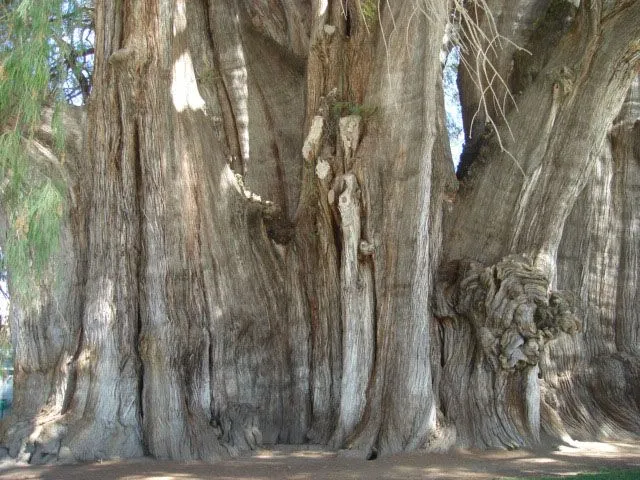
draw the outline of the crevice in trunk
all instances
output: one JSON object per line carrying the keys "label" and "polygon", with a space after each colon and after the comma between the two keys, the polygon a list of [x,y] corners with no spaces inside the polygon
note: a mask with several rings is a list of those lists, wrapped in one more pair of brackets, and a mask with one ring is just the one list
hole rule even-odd
{"label": "crevice in trunk", "polygon": [[73,399],[75,394],[77,378],[78,375],[76,366],[80,355],[83,349],[84,328],[81,322],[78,334],[78,338],[76,344],[76,348],[72,357],[69,363],[70,365],[71,371],[69,375],[69,381],[64,400],[62,404],[61,415],[63,415],[67,413],[71,407]]}
{"label": "crevice in trunk", "polygon": [[350,38],[352,33],[352,17],[351,10],[348,4],[347,5],[347,6],[342,8],[344,8],[344,34],[345,38]]}
{"label": "crevice in trunk", "polygon": [[[142,166],[142,160],[139,153],[141,148],[140,127],[139,121],[135,120],[133,127],[133,144],[135,155],[133,169],[133,185],[135,189],[135,200],[138,210],[137,219],[138,221],[135,227],[139,233],[137,239],[137,243],[134,247],[137,254],[134,261],[135,269],[136,273],[135,282],[137,296],[139,299],[145,287],[143,273],[144,257],[143,244],[141,238],[144,227],[144,203],[143,192],[144,184]],[[135,402],[137,406],[139,417],[139,424],[143,425],[145,413],[143,400],[145,371],[145,366],[141,356],[140,347],[142,338],[143,322],[140,303],[138,302],[136,308],[134,324],[136,329],[133,341],[133,353],[138,364],[136,397]],[[140,435],[140,440],[141,448],[145,456],[150,454],[148,446],[144,435]]]}

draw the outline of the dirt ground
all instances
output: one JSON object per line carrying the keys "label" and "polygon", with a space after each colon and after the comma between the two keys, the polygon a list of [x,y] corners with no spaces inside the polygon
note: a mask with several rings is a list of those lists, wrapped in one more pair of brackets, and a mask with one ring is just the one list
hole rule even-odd
{"label": "dirt ground", "polygon": [[0,464],[0,477],[10,479],[104,480],[109,479],[141,480],[242,479],[290,479],[294,480],[311,479],[453,479],[492,479],[517,476],[568,475],[584,472],[597,472],[604,468],[640,468],[640,443],[610,442],[606,443],[576,442],[572,445],[542,450],[484,451],[458,450],[444,454],[413,453],[380,458],[372,461],[350,458],[312,447],[306,449],[281,447],[260,451],[250,457],[222,461],[216,464],[182,463],[145,459],[76,465],[26,466],[5,461]]}

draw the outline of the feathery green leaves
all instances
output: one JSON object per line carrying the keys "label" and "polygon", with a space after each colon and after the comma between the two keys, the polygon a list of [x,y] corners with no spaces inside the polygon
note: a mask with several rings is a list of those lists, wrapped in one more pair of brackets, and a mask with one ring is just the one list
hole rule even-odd
{"label": "feathery green leaves", "polygon": [[[26,151],[42,121],[41,114],[45,106],[54,106],[52,126],[54,149],[62,156],[64,149],[64,135],[60,113],[60,103],[69,100],[68,90],[74,87],[70,79],[74,74],[74,68],[87,71],[89,67],[78,67],[79,57],[84,62],[93,63],[84,53],[90,52],[89,37],[85,30],[92,28],[87,2],[63,0],[40,1],[28,0],[16,0],[0,3],[0,201],[6,220],[6,235],[2,240],[5,266],[8,270],[13,294],[27,296],[45,274],[49,260],[58,247],[65,195],[64,186],[54,184],[45,171],[31,160]],[[84,85],[83,99],[90,90]]]}

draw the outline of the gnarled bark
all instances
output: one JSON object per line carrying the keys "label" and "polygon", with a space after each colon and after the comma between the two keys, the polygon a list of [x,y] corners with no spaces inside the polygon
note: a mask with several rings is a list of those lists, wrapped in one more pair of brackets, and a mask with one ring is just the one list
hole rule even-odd
{"label": "gnarled bark", "polygon": [[[423,448],[444,449],[451,446],[514,447],[535,444],[550,436],[566,439],[638,432],[637,279],[637,216],[635,194],[638,161],[637,84],[622,104],[638,63],[640,2],[585,2],[569,21],[544,23],[554,34],[549,44],[532,26],[549,2],[491,2],[505,34],[535,46],[531,72],[515,49],[495,50],[496,67],[510,84],[519,86],[516,109],[507,111],[512,140],[505,124],[476,138],[459,192],[447,145],[439,53],[447,19],[447,2],[412,2],[377,2],[374,19],[361,1],[129,1],[96,3],[96,69],[84,140],[69,141],[70,159],[60,171],[72,204],[65,219],[62,247],[52,265],[69,272],[55,288],[44,282],[37,306],[16,308],[13,318],[16,352],[16,398],[14,414],[0,432],[11,453],[34,462],[148,455],[161,458],[211,460],[267,444],[317,442],[366,456]],[[465,91],[466,124],[479,96]],[[623,404],[615,406],[601,391],[614,391]],[[623,106],[606,144],[606,132]]]}
{"label": "gnarled bark", "polygon": [[[603,425],[603,434],[620,434],[625,429],[637,432],[630,412],[638,408],[626,392],[624,428],[598,405],[596,382],[629,377],[617,359],[585,376],[582,372],[591,368],[592,354],[605,339],[596,332],[607,328],[605,318],[592,319],[593,311],[586,318],[581,299],[589,282],[583,281],[587,272],[580,273],[583,254],[570,244],[572,263],[556,262],[563,232],[566,238],[584,239],[585,220],[565,222],[573,208],[585,207],[599,221],[592,248],[602,248],[601,260],[588,264],[593,279],[598,279],[590,294],[601,313],[612,300],[603,294],[617,279],[613,267],[617,251],[610,233],[615,225],[602,205],[610,181],[598,160],[607,131],[620,109],[635,73],[637,28],[629,23],[640,7],[636,2],[612,8],[597,2],[582,2],[569,30],[557,23],[559,38],[549,37],[550,50],[530,83],[521,84],[516,107],[506,118],[510,125],[484,135],[464,177],[445,236],[445,273],[450,261],[470,259],[480,262],[480,267],[465,269],[456,285],[444,274],[440,296],[456,299],[439,315],[448,320],[439,327],[444,345],[468,345],[461,351],[443,355],[439,389],[443,410],[457,419],[458,442],[502,447],[536,442],[540,428],[556,437],[568,439],[569,435],[594,436],[598,431],[585,425]],[[563,329],[575,336],[562,335],[555,341],[535,347],[521,330],[501,333],[498,354],[482,345],[497,346],[492,326],[494,321],[508,322],[520,315],[556,318],[559,309],[575,312],[585,325],[584,334],[572,327]],[[533,296],[520,307],[512,300],[499,308],[492,302],[493,290],[504,288],[503,276],[478,275],[477,268],[502,271],[499,266],[516,254],[534,269],[521,275],[524,291]],[[502,367],[530,363],[533,351],[538,360],[541,382],[534,377],[535,368],[509,381],[490,364],[491,353],[500,356]],[[575,203],[588,180],[600,190]],[[544,39],[534,35],[532,51],[537,54]],[[478,309],[468,309],[466,297],[478,302]],[[463,389],[459,389],[453,379],[462,379]],[[576,64],[576,47],[583,52]],[[555,289],[569,292],[558,298]],[[502,142],[509,151],[500,153]],[[533,282],[538,285],[535,289],[525,286]]]}

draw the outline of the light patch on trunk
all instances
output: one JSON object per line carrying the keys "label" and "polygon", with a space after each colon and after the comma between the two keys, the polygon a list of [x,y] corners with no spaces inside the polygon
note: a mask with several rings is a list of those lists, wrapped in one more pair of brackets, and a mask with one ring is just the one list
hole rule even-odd
{"label": "light patch on trunk", "polygon": [[316,175],[317,175],[319,179],[324,180],[329,174],[331,170],[330,164],[325,160],[320,160],[316,166]]}
{"label": "light patch on trunk", "polygon": [[229,189],[229,187],[233,187],[238,193],[242,193],[242,190],[239,185],[234,173],[228,164],[223,168],[220,178],[219,187],[220,185],[220,190],[224,195]]}
{"label": "light patch on trunk", "polygon": [[361,127],[361,117],[357,115],[349,115],[340,119],[339,124],[339,129],[344,151],[345,159],[345,169],[351,169],[351,161],[358,146]]}
{"label": "light patch on trunk", "polygon": [[91,364],[91,353],[88,349],[84,349],[80,354],[78,357],[77,361],[77,365],[80,367],[85,368],[89,368]]}
{"label": "light patch on trunk", "polygon": [[174,16],[173,33],[174,37],[186,30],[187,26],[186,10],[186,6],[184,0],[177,0],[175,10]]}
{"label": "light patch on trunk", "polygon": [[546,273],[549,277],[553,277],[556,270],[556,264],[557,248],[552,248],[549,246],[545,246],[539,251],[535,257],[534,264],[537,268]]}
{"label": "light patch on trunk", "polygon": [[326,24],[328,25],[324,25],[323,29],[326,35],[330,37],[335,33],[336,29],[336,27],[332,25]]}
{"label": "light patch on trunk", "polygon": [[316,158],[320,149],[324,120],[322,116],[315,116],[312,123],[309,133],[303,145],[302,153],[303,157],[306,161],[311,162]]}
{"label": "light patch on trunk", "polygon": [[531,434],[536,442],[540,442],[540,398],[539,367],[537,364],[527,368],[525,374],[526,378],[525,397],[525,409],[528,427]]}
{"label": "light patch on trunk", "polygon": [[342,230],[341,279],[341,304],[343,335],[343,369],[341,383],[341,394],[338,425],[330,443],[336,447],[342,447],[346,438],[353,433],[364,412],[367,400],[367,388],[373,367],[375,350],[373,279],[371,267],[368,262],[361,262],[358,255],[361,241],[360,190],[356,177],[353,173],[347,173],[336,181],[332,191],[336,190]]}
{"label": "light patch on trunk", "polygon": [[324,15],[327,11],[328,5],[328,1],[326,0],[321,0],[318,4],[317,17],[320,17]]}
{"label": "light patch on trunk", "polygon": [[248,76],[244,54],[241,45],[237,45],[230,50],[221,55],[221,65],[227,79],[229,91],[234,101],[233,108],[240,146],[241,154],[245,168],[248,163],[250,156],[249,126],[248,91]]}
{"label": "light patch on trunk", "polygon": [[182,112],[187,109],[205,111],[205,102],[199,92],[192,62],[189,52],[185,52],[176,60],[173,67],[171,91],[174,106],[177,112]]}

